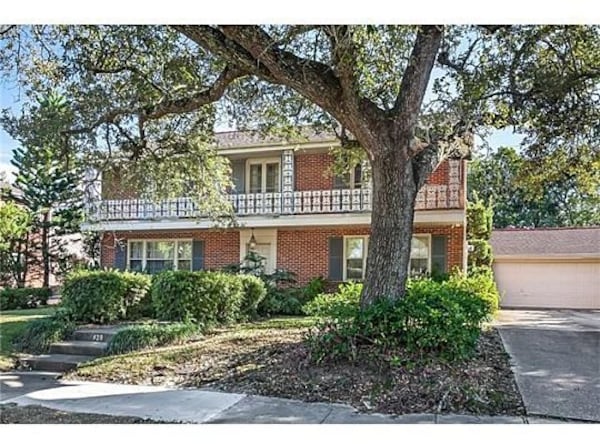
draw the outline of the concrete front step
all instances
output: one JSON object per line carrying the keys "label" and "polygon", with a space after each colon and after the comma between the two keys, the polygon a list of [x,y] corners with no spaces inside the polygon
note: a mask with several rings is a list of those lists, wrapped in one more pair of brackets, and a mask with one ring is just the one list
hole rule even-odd
{"label": "concrete front step", "polygon": [[20,359],[21,364],[33,370],[59,372],[64,372],[76,368],[81,363],[93,359],[93,356],[85,355],[59,354],[44,354]]}
{"label": "concrete front step", "polygon": [[108,343],[113,336],[120,330],[124,327],[116,327],[112,326],[110,327],[100,327],[80,328],[73,332],[72,339],[76,341],[82,341],[99,342]]}
{"label": "concrete front step", "polygon": [[108,345],[106,342],[90,341],[81,341],[76,340],[72,341],[65,341],[51,344],[50,349],[50,354],[84,355],[95,357],[104,355]]}

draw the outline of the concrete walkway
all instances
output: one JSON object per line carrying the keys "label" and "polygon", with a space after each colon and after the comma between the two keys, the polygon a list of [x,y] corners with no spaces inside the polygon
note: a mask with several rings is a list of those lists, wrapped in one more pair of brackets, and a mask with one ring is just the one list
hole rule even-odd
{"label": "concrete walkway", "polygon": [[459,415],[414,414],[398,416],[375,414],[361,414],[351,407],[339,404],[309,403],[285,399],[239,394],[224,393],[193,389],[177,389],[155,386],[128,385],[58,380],[50,374],[33,372],[27,373],[14,372],[0,374],[1,403],[15,403],[19,405],[38,405],[64,411],[141,417],[147,419],[188,423],[271,424],[453,424],[479,424],[484,423],[507,424],[517,424],[561,421],[538,418],[504,417],[482,417]]}
{"label": "concrete walkway", "polygon": [[591,421],[600,421],[600,311],[540,310],[503,310],[496,321],[504,344],[513,361],[513,369],[528,415],[545,415]]}

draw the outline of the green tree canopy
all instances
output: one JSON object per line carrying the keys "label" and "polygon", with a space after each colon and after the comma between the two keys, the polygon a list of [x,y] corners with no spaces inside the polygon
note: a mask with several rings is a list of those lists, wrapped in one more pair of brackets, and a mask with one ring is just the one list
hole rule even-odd
{"label": "green tree canopy", "polygon": [[473,200],[475,193],[494,206],[494,224],[495,228],[518,227],[583,226],[600,224],[600,151],[592,149],[588,146],[582,146],[575,150],[570,150],[577,156],[570,156],[567,149],[556,150],[545,156],[531,158],[510,147],[504,147],[489,155],[476,158],[471,164],[468,179],[469,197]]}
{"label": "green tree canopy", "polygon": [[28,259],[29,237],[32,227],[32,218],[30,213],[24,208],[18,205],[13,202],[0,200],[0,284],[8,286],[14,283],[21,288],[25,284],[28,268]]}
{"label": "green tree canopy", "polygon": [[129,159],[153,158],[155,151],[185,155],[189,138],[209,141],[215,120],[241,128],[268,130],[298,139],[298,124],[335,130],[344,147],[361,146],[370,161],[373,187],[373,212],[363,306],[381,297],[395,299],[403,296],[407,274],[416,194],[438,162],[453,154],[463,154],[473,133],[492,128],[512,127],[526,136],[524,149],[542,157],[573,142],[598,147],[600,34],[598,26],[375,26],[317,25],[187,26],[46,26],[12,28],[1,34],[0,67],[6,75],[16,76],[29,97],[56,88],[73,100],[74,125],[67,133],[79,151],[105,158],[117,149]]}
{"label": "green tree canopy", "polygon": [[11,130],[13,135],[17,136],[22,145],[14,150],[11,162],[17,169],[14,189],[7,197],[27,209],[32,217],[33,231],[39,234],[39,242],[34,246],[41,251],[44,270],[43,285],[48,288],[53,263],[60,259],[62,251],[60,235],[78,232],[81,221],[81,212],[83,204],[83,194],[81,190],[83,174],[81,161],[77,153],[69,147],[70,140],[63,132],[72,126],[72,112],[64,97],[57,94],[48,94],[32,110],[31,114],[14,121],[16,125]]}

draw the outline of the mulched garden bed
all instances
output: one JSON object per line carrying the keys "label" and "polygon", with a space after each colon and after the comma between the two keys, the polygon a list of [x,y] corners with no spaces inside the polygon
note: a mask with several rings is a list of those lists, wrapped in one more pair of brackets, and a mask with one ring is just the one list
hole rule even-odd
{"label": "mulched garden bed", "polygon": [[108,358],[84,366],[66,377],[71,378],[128,383],[171,385],[206,388],[223,391],[289,398],[314,402],[332,402],[349,404],[363,411],[396,414],[421,413],[459,413],[481,415],[523,415],[525,411],[501,339],[495,329],[489,329],[480,338],[475,356],[466,361],[458,363],[425,362],[412,364],[391,364],[390,360],[375,356],[372,350],[366,348],[359,351],[359,358],[354,363],[344,362],[313,364],[309,351],[302,340],[307,329],[294,327],[270,328],[257,324],[219,331],[194,344]]}

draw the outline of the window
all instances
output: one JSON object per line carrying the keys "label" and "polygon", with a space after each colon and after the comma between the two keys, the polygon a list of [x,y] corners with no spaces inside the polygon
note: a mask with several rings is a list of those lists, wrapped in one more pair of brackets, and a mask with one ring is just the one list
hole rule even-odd
{"label": "window", "polygon": [[[343,267],[343,280],[361,280],[365,277],[367,253],[368,241],[368,236],[345,236],[343,256],[344,260]],[[416,235],[412,237],[410,259],[409,271],[411,275],[417,275],[429,273],[431,270],[430,235]]]}
{"label": "window", "polygon": [[252,159],[248,161],[247,170],[247,175],[248,179],[247,188],[249,193],[272,193],[280,191],[280,162],[278,158],[271,159]]}
{"label": "window", "polygon": [[419,275],[428,273],[430,270],[430,247],[429,236],[413,236],[411,244],[410,263],[410,273]]}
{"label": "window", "polygon": [[129,269],[133,271],[143,271],[143,264],[144,252],[143,254],[144,247],[144,243],[141,241],[133,241],[129,243],[130,260],[129,261]]}
{"label": "window", "polygon": [[133,271],[146,271],[150,273],[156,273],[160,271],[170,269],[191,270],[192,266],[192,242],[188,240],[154,240],[150,241],[129,241],[129,259],[128,268]]}
{"label": "window", "polygon": [[358,189],[362,188],[362,181],[363,177],[362,170],[362,166],[359,162],[352,171],[343,175],[334,177],[334,189],[342,189],[347,188],[354,189]]}
{"label": "window", "polygon": [[348,236],[344,238],[344,280],[360,280],[364,279],[366,266],[367,244],[367,237]]}
{"label": "window", "polygon": [[182,270],[192,270],[192,241],[177,241],[177,269]]}

